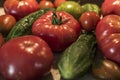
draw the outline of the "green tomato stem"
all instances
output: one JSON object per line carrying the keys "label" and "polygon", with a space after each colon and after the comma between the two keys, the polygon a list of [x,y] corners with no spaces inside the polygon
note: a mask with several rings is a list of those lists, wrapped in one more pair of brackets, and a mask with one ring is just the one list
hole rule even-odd
{"label": "green tomato stem", "polygon": [[55,10],[53,13],[52,20],[52,24],[55,25],[60,25],[69,21],[70,19],[63,20],[62,17],[62,16],[56,14]]}
{"label": "green tomato stem", "polygon": [[52,20],[52,24],[57,25],[63,24],[62,23],[62,18],[61,15],[59,19],[58,16],[57,17],[56,12],[53,12]]}

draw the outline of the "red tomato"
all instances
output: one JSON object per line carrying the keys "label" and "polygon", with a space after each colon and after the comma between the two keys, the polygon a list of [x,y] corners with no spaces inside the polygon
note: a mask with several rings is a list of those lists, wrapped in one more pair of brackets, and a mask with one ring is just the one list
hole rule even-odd
{"label": "red tomato", "polygon": [[15,24],[16,23],[16,19],[11,15],[7,14],[5,15],[1,15],[0,18],[0,32],[4,34],[10,33],[9,32]]}
{"label": "red tomato", "polygon": [[120,16],[114,15],[110,15],[103,17],[103,18],[98,24],[96,28],[96,36],[98,44],[104,55],[108,58],[119,63],[120,63]]}
{"label": "red tomato", "polygon": [[85,12],[80,16],[79,21],[81,24],[82,28],[86,30],[86,31],[90,31],[95,30],[96,26],[100,19],[99,15],[95,12],[88,11],[90,12]]}
{"label": "red tomato", "polygon": [[101,6],[101,11],[104,16],[110,14],[115,14],[120,15],[120,0],[104,0],[104,1]]}
{"label": "red tomato", "polygon": [[46,42],[40,38],[36,36],[31,35],[28,35],[24,36],[17,38],[12,39],[7,42],[1,47],[0,52],[0,72],[4,79],[7,80],[37,80],[37,78],[41,78],[44,75],[50,70],[53,60],[53,54],[51,50]]}
{"label": "red tomato", "polygon": [[38,4],[36,0],[6,0],[4,4],[4,8],[6,13],[9,14],[13,15],[14,17],[18,20],[31,13],[38,10]]}
{"label": "red tomato", "polygon": [[[54,13],[54,16],[52,11],[50,11],[48,12],[40,17],[40,18],[35,21],[32,27],[32,30],[33,34],[43,38],[49,45],[53,51],[61,51],[63,50],[67,47],[73,42],[76,40],[79,35],[81,28],[79,22],[75,19],[74,19],[72,15],[68,14],[68,13],[63,11],[61,12],[56,12],[56,16]],[[61,16],[61,20],[60,18]]]}
{"label": "red tomato", "polygon": [[54,0],[54,4],[56,8],[61,4],[67,0]]}
{"label": "red tomato", "polygon": [[43,0],[39,2],[39,8],[54,8],[54,5],[51,1]]}

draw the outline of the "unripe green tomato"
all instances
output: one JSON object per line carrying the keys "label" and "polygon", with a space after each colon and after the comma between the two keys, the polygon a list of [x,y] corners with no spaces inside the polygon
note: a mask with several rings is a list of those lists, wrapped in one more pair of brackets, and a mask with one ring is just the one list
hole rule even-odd
{"label": "unripe green tomato", "polygon": [[96,12],[96,13],[100,14],[100,7],[96,4],[91,3],[87,3],[81,6],[83,10],[83,12],[90,11]]}
{"label": "unripe green tomato", "polygon": [[67,1],[61,4],[61,5],[57,7],[56,11],[65,11],[69,13],[77,19],[79,18],[82,12],[82,8],[79,3],[78,3],[74,1]]}

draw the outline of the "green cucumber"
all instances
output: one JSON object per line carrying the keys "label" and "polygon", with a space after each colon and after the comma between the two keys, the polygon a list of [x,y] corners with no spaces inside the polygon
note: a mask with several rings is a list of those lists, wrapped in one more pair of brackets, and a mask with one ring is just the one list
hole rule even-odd
{"label": "green cucumber", "polygon": [[89,34],[83,33],[85,34],[81,34],[77,40],[76,42],[75,42],[66,49],[63,53],[63,54],[60,59],[58,63],[58,68],[61,75],[63,79],[72,80],[70,79],[76,80],[74,79],[82,76],[89,70],[89,69],[92,64],[93,58],[94,58],[94,54],[96,50],[96,40],[94,35],[93,34]]}
{"label": "green cucumber", "polygon": [[41,9],[26,16],[20,20],[16,23],[8,34],[6,38],[6,40],[7,40],[17,37],[24,35],[29,34],[31,33],[31,29],[32,25],[36,19],[37,19],[42,15],[48,11],[51,10],[55,10],[52,8],[49,8],[45,9]]}

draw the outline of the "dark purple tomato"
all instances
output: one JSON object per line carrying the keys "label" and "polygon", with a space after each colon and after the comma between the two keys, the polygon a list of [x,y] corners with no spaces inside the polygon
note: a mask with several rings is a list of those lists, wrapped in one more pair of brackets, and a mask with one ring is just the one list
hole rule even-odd
{"label": "dark purple tomato", "polygon": [[46,42],[40,38],[36,36],[29,35],[25,35],[27,36],[24,36],[12,39],[7,42],[1,47],[0,52],[0,72],[4,79],[7,80],[38,80],[36,79],[40,78],[48,72],[49,72],[50,69],[53,61],[53,54],[51,50]]}

